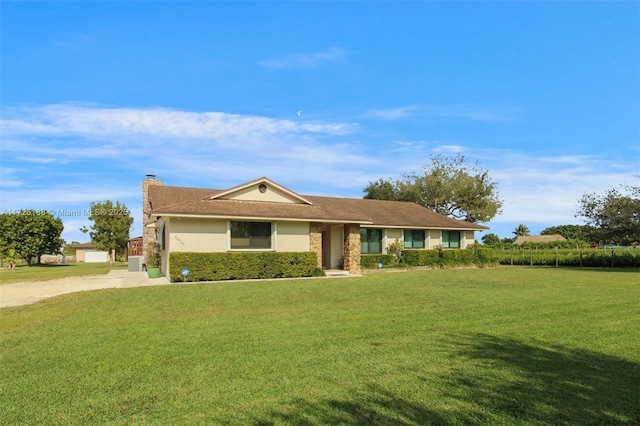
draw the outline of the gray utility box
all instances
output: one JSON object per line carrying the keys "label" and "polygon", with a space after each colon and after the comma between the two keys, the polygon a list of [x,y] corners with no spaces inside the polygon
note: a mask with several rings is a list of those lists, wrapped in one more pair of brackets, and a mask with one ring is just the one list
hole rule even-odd
{"label": "gray utility box", "polygon": [[144,256],[129,256],[128,259],[128,271],[131,272],[139,272],[144,270],[143,266],[145,262],[144,260]]}

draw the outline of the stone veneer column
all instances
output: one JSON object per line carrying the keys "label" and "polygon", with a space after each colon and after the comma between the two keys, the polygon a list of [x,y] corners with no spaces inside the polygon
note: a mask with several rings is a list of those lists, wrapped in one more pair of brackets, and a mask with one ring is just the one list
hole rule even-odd
{"label": "stone veneer column", "polygon": [[322,268],[323,259],[322,256],[322,232],[324,229],[324,224],[316,222],[310,222],[310,230],[309,234],[310,238],[310,251],[316,252],[318,261],[317,264],[318,268]]}
{"label": "stone veneer column", "polygon": [[348,270],[350,274],[361,274],[361,249],[360,224],[344,224],[344,270]]}
{"label": "stone veneer column", "polygon": [[149,195],[149,187],[155,185],[163,185],[162,180],[156,180],[154,175],[148,175],[147,179],[143,179],[143,216],[142,220],[143,232],[143,253],[147,259],[147,245],[151,242],[155,243],[157,238],[156,233],[156,229],[152,227],[147,227],[147,225],[154,222],[151,218],[151,213],[152,209],[151,202]]}

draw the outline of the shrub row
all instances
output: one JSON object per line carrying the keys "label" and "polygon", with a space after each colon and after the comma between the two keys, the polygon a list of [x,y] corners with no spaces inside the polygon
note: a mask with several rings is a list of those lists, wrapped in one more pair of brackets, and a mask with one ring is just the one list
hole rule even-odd
{"label": "shrub row", "polygon": [[402,250],[399,261],[391,254],[377,254],[361,255],[361,268],[366,269],[378,268],[378,264],[382,263],[383,268],[396,267],[408,267],[425,266],[437,268],[467,266],[513,265],[587,267],[613,267],[620,268],[627,267],[640,268],[640,249],[634,249],[630,250],[622,249],[611,250],[575,248],[571,250],[567,249],[520,247],[504,250],[488,248],[473,247],[465,249],[444,250],[440,249],[426,250]]}
{"label": "shrub row", "polygon": [[565,240],[546,242],[524,242],[521,246],[522,248],[533,249],[556,249],[554,248],[563,249],[585,249],[590,247],[589,243],[584,241],[572,239],[567,239],[569,240]]}
{"label": "shrub row", "polygon": [[428,250],[402,250],[399,261],[398,262],[392,254],[370,254],[361,256],[361,268],[368,269],[378,268],[381,262],[383,268],[396,267],[410,267],[425,266],[437,268],[465,266],[478,266],[483,267],[497,264],[497,258],[495,255],[496,250],[473,247],[468,249],[462,249],[444,250],[440,249]]}
{"label": "shrub row", "polygon": [[[317,255],[313,252],[238,252],[208,253],[176,252],[170,254],[170,269],[169,273],[171,281],[209,281],[243,279],[287,278],[317,276],[324,275],[323,271],[317,267]],[[183,277],[181,271],[186,268],[190,271],[188,277]]]}
{"label": "shrub row", "polygon": [[640,267],[640,249],[625,250],[579,249],[568,250],[566,249],[548,249],[544,250],[540,249],[524,248],[515,250],[496,250],[496,255],[500,264],[507,265],[557,266],[568,266],[575,267],[579,266],[590,267]]}

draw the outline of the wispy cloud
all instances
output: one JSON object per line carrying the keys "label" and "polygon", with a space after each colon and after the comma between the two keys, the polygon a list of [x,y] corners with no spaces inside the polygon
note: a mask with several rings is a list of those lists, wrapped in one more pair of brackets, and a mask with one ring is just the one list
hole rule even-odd
{"label": "wispy cloud", "polygon": [[388,120],[395,120],[413,115],[418,111],[420,107],[416,106],[403,106],[405,107],[400,107],[388,109],[374,110],[370,110],[365,113],[365,118]]}
{"label": "wispy cloud", "polygon": [[346,50],[336,47],[332,47],[322,51],[306,53],[295,53],[271,58],[259,61],[258,64],[264,67],[274,69],[299,68],[316,68],[324,65],[328,63],[342,61],[346,55]]}
{"label": "wispy cloud", "polygon": [[[477,160],[499,184],[500,197],[504,200],[503,214],[490,223],[491,227],[513,222],[562,224],[579,222],[573,217],[578,198],[585,193],[607,189],[629,181],[637,172],[633,164],[615,163],[593,155],[545,154],[527,153],[513,149],[481,149],[462,139],[418,140],[404,139],[373,149],[358,123],[295,121],[217,112],[194,112],[155,108],[109,108],[98,105],[59,105],[4,108],[2,117],[3,151],[0,179],[3,208],[86,208],[90,202],[102,199],[118,200],[134,207],[140,204],[140,189],[136,187],[146,173],[154,173],[171,185],[224,188],[265,175],[300,193],[359,197],[367,183],[382,178],[400,178],[403,174],[420,170],[432,154],[454,154],[461,151],[468,159]],[[396,115],[413,113],[412,107],[404,107]],[[67,233],[62,237],[77,240],[84,237]],[[134,226],[140,230],[139,214]]]}
{"label": "wispy cloud", "polygon": [[436,106],[438,105],[408,105],[399,107],[387,109],[373,109],[365,112],[364,117],[369,119],[390,120],[396,120],[414,116],[429,116],[450,117],[467,119],[479,121],[503,121],[510,118],[506,113],[484,108],[466,105]]}
{"label": "wispy cloud", "polygon": [[56,136],[77,135],[93,137],[132,136],[146,135],[167,138],[217,138],[233,136],[245,136],[258,134],[303,133],[347,134],[353,130],[354,125],[347,123],[320,123],[298,122],[255,116],[250,116],[217,112],[190,112],[161,108],[113,108],[67,104],[3,108],[3,119],[0,123],[3,135],[23,134]]}
{"label": "wispy cloud", "polygon": [[[50,209],[88,207],[89,203],[101,199],[113,199],[134,206],[139,204],[140,191],[134,186],[147,173],[155,173],[170,183],[217,188],[222,188],[263,175],[285,182],[298,182],[296,190],[312,192],[310,188],[317,188],[317,176],[323,176],[328,184],[337,187],[347,187],[355,182],[365,182],[366,170],[351,171],[353,165],[375,167],[375,161],[360,152],[347,138],[359,129],[358,124],[330,121],[283,120],[275,118],[215,112],[193,112],[159,108],[111,108],[97,105],[57,104],[51,105],[4,108],[0,125],[3,136],[2,178],[3,208],[27,208]],[[56,176],[54,185],[46,176]],[[114,175],[122,172],[133,179]],[[72,234],[64,238],[83,238]],[[33,179],[36,166],[38,179]],[[83,169],[87,175],[78,177]]]}

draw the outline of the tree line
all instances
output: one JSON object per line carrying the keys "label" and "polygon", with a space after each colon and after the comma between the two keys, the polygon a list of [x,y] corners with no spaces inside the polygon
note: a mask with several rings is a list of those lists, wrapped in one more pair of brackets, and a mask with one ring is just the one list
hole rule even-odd
{"label": "tree line", "polygon": [[[40,257],[45,254],[56,254],[61,253],[66,243],[61,237],[64,227],[61,219],[54,217],[52,213],[44,210],[22,210],[17,212],[5,213],[0,214],[0,254],[8,268],[12,269],[18,261],[23,260],[30,266],[35,262],[40,264]],[[91,214],[88,219],[93,222],[89,229],[82,227],[81,231],[89,234],[91,241],[95,243],[97,249],[115,253],[116,258],[123,258],[128,243],[130,230],[133,220],[127,207],[123,203],[106,200],[91,203]]]}
{"label": "tree line", "polygon": [[[431,156],[430,160],[421,170],[403,175],[400,179],[381,179],[369,183],[364,189],[364,198],[371,199],[414,202],[439,214],[473,223],[488,222],[501,212],[503,202],[498,195],[498,183],[489,176],[489,171],[481,167],[478,162],[470,163],[461,153],[454,156]],[[550,227],[542,231],[542,235],[559,234],[569,240],[575,240],[604,245],[632,246],[640,243],[640,186],[621,185],[620,188],[609,189],[603,193],[586,193],[578,200],[576,216],[584,221],[584,225],[561,225]],[[501,238],[495,234],[489,233],[482,238],[483,243],[488,245],[511,244],[516,238]],[[512,233],[516,236],[529,235],[529,229],[522,223]]]}

